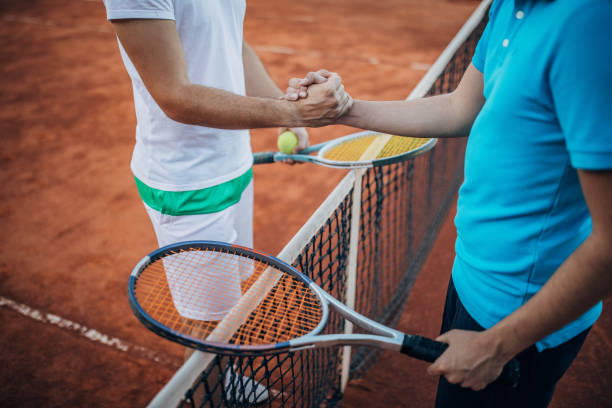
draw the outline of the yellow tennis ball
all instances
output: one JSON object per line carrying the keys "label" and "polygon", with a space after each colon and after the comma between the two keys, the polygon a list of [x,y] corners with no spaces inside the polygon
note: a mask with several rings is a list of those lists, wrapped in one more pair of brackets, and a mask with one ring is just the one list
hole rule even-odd
{"label": "yellow tennis ball", "polygon": [[298,143],[298,139],[295,133],[288,130],[283,132],[279,135],[278,142],[278,147],[280,151],[286,154],[292,154],[295,147]]}

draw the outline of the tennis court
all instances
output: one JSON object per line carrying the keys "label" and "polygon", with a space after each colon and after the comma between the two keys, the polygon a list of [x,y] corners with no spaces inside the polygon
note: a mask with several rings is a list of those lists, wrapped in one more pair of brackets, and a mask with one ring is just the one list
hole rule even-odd
{"label": "tennis court", "polygon": [[[1,357],[0,392],[3,406],[100,406],[145,406],[174,374],[182,362],[183,348],[150,333],[134,318],[127,303],[126,288],[129,271],[142,256],[155,248],[155,240],[129,170],[135,122],[130,83],[121,63],[114,36],[100,0],[47,0],[18,2],[0,1],[1,28],[2,92],[0,164],[2,168],[0,223],[3,231],[0,264]],[[477,6],[479,1],[416,1],[384,0],[373,3],[358,1],[248,1],[244,38],[255,48],[273,78],[283,87],[287,79],[322,66],[340,73],[350,94],[359,99],[405,99]],[[343,172],[311,165],[293,166],[270,165],[255,168],[255,246],[274,255],[286,245],[347,174]],[[384,353],[365,362],[361,373],[346,389],[344,406],[431,406],[436,381],[425,376],[426,364]],[[573,367],[561,383],[552,405],[556,407],[612,406],[611,318],[604,312]],[[417,279],[403,315],[397,314],[399,328],[435,337],[438,328],[443,299],[453,254],[452,199],[449,211],[434,224],[442,223],[439,236]],[[277,141],[274,129],[252,131],[253,151],[269,150]],[[318,142],[355,131],[341,126],[311,130],[311,142]],[[418,181],[428,182],[425,170],[412,182],[415,212],[428,204]],[[380,173],[368,186],[394,175]],[[428,231],[414,231],[420,237]]]}

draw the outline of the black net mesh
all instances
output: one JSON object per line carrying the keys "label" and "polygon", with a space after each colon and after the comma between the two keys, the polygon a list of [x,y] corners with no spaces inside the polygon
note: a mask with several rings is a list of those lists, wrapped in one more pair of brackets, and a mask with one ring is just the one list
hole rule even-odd
{"label": "black net mesh", "polygon": [[[363,174],[362,186],[357,268],[356,310],[385,325],[396,326],[414,281],[436,237],[441,222],[455,194],[461,180],[465,145],[465,139],[439,140],[436,147],[427,154],[407,162],[370,169]],[[284,353],[263,357],[217,356],[187,392],[179,407],[236,407],[257,405],[275,407],[315,407],[336,405],[341,399],[340,373],[342,348],[332,348]],[[352,195],[350,191],[311,240],[305,244],[294,265],[317,282],[321,287],[343,302],[345,297],[346,266],[348,262]],[[454,91],[471,60],[476,44],[486,24],[486,16],[460,47],[426,95],[435,95]],[[363,374],[375,361],[380,351],[371,348],[357,347],[352,349],[350,371],[350,378],[356,378]],[[333,313],[326,330],[330,332],[343,331],[343,322]]]}

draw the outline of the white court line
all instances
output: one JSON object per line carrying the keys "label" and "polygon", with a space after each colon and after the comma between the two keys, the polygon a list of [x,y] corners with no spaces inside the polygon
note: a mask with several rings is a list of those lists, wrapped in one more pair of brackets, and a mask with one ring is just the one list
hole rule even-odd
{"label": "white court line", "polygon": [[75,333],[93,342],[98,343],[135,356],[145,358],[161,364],[176,368],[180,367],[183,361],[178,358],[163,354],[118,338],[109,336],[80,324],[50,313],[46,313],[4,297],[0,295],[0,307],[6,307],[24,316],[42,323]]}

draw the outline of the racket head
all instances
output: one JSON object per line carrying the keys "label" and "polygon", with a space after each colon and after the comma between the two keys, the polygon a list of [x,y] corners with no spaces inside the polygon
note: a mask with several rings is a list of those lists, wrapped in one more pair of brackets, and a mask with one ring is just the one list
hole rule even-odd
{"label": "racket head", "polygon": [[[189,241],[170,245],[159,249],[146,256],[135,266],[129,279],[128,292],[129,304],[136,317],[149,329],[161,336],[186,346],[204,351],[231,354],[251,353],[264,354],[282,351],[290,347],[289,341],[307,336],[313,336],[321,332],[329,316],[329,307],[321,290],[309,278],[278,258],[244,247],[213,241]],[[247,271],[249,275],[245,280],[240,280],[240,271]],[[225,279],[232,274],[237,274],[239,279]]]}
{"label": "racket head", "polygon": [[[364,131],[345,136],[328,142],[321,147],[317,153],[317,159],[321,164],[333,167],[356,168],[362,168],[386,165],[403,161],[413,158],[430,150],[436,145],[438,139],[432,138],[419,138],[399,136],[391,136],[383,133],[371,131]],[[360,160],[363,154],[374,141],[377,137],[390,137],[390,139],[385,145],[375,158],[368,160]]]}

